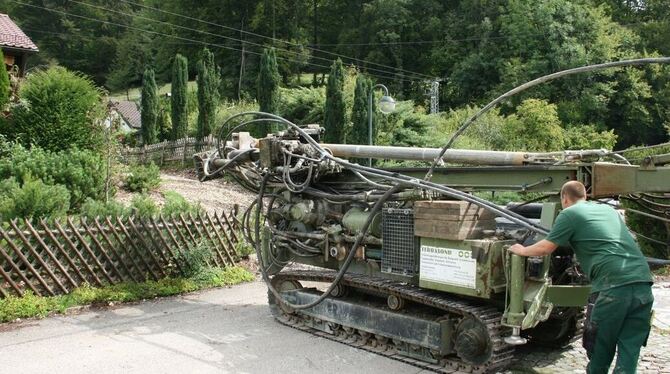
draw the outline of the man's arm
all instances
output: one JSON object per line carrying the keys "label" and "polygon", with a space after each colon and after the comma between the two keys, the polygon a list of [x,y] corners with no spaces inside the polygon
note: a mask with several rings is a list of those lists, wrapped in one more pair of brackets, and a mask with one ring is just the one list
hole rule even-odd
{"label": "man's arm", "polygon": [[518,255],[523,256],[544,256],[552,253],[559,246],[551,241],[544,239],[532,245],[526,247],[520,244],[515,244],[509,248],[510,251]]}

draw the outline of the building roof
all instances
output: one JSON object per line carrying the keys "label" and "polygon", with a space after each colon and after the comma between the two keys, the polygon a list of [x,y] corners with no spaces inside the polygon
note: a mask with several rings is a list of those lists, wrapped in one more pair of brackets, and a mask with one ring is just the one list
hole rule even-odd
{"label": "building roof", "polygon": [[131,127],[135,129],[141,129],[141,114],[138,106],[135,102],[131,101],[119,101],[117,102],[113,102],[115,108],[117,112],[128,124]]}
{"label": "building roof", "polygon": [[10,18],[7,14],[0,14],[0,47],[14,48],[37,52],[38,48],[32,41]]}

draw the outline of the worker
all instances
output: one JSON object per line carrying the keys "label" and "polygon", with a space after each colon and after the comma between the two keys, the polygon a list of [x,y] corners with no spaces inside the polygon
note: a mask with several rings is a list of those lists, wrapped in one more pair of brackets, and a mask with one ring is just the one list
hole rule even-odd
{"label": "worker", "polygon": [[582,270],[588,276],[592,286],[587,309],[583,340],[589,361],[586,373],[607,373],[617,348],[618,352],[614,373],[635,373],[641,346],[645,346],[651,327],[653,296],[651,289],[653,279],[648,265],[639,247],[625,225],[621,216],[609,205],[586,201],[586,191],[584,185],[576,180],[563,184],[560,196],[563,209],[557,217],[551,231],[545,239],[527,247],[519,244],[510,247],[510,251],[520,256],[542,256],[550,254],[558,247],[572,247]]}

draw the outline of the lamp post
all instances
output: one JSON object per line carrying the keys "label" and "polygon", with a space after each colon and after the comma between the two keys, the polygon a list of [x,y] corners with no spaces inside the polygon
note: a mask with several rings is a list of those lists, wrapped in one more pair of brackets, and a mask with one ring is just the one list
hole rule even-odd
{"label": "lamp post", "polygon": [[[379,104],[379,110],[384,114],[389,114],[395,110],[395,101],[389,94],[388,88],[382,84],[375,84],[370,91],[369,95],[368,106],[368,145],[373,145],[373,117],[372,113],[373,99],[375,89],[380,88],[384,89],[384,94],[381,98]],[[368,162],[368,166],[372,166],[372,158],[369,158]]]}

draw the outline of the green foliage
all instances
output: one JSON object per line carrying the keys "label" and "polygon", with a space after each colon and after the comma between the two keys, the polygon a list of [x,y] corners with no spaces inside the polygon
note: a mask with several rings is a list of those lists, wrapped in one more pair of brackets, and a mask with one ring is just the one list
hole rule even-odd
{"label": "green foliage", "polygon": [[155,79],[155,75],[153,69],[147,68],[144,73],[143,78],[141,101],[141,132],[144,145],[145,144],[152,144],[157,142],[159,130],[157,126],[159,106],[157,94],[157,89]]}
{"label": "green foliage", "polygon": [[572,150],[589,149],[603,149],[612,150],[617,142],[617,135],[614,134],[614,130],[599,131],[594,125],[584,125],[582,126],[572,126],[566,129],[564,133],[564,149]]}
{"label": "green foliage", "polygon": [[214,123],[218,101],[220,81],[220,73],[218,68],[215,64],[213,55],[209,50],[205,48],[202,53],[200,61],[197,64],[197,78],[198,92],[197,90],[198,103],[197,138],[202,139],[211,134],[214,127]]}
{"label": "green foliage", "polygon": [[104,130],[101,124],[104,113],[100,91],[91,80],[80,74],[69,71],[61,67],[54,67],[46,70],[41,70],[31,73],[20,90],[21,104],[12,109],[12,121],[5,127],[4,132],[11,138],[19,139],[24,145],[35,145],[51,151],[65,150],[70,148],[91,149],[97,150],[102,147],[104,138],[103,134]]}
{"label": "green foliage", "polygon": [[[369,105],[369,95],[371,91],[372,85],[371,81],[363,75],[359,74],[356,80],[354,99],[351,117],[352,127],[350,134],[347,137],[347,143],[354,144],[368,144],[369,137],[368,133],[369,121],[368,115]],[[373,143],[376,144],[375,128],[373,126]]]}
{"label": "green foliage", "polygon": [[[93,151],[75,149],[57,152],[46,151],[40,148],[34,147],[28,150],[19,144],[0,141],[0,179],[14,178],[21,185],[25,183],[28,176],[40,180],[48,185],[61,185],[66,187],[70,196],[70,208],[77,209],[88,198],[96,200],[104,200],[106,193],[106,187],[107,164],[103,159],[101,155]],[[111,196],[114,191],[108,191]]]}
{"label": "green foliage", "polygon": [[503,130],[503,135],[507,141],[505,148],[509,150],[540,151],[555,151],[563,149],[563,145],[565,141],[563,128],[561,126],[561,122],[558,116],[556,106],[543,100],[529,99],[521,103],[517,109],[516,114],[512,115],[507,118],[507,122]]}
{"label": "green foliage", "polygon": [[[643,216],[626,210],[625,216],[627,225],[632,231],[641,234],[637,236],[638,243],[642,251],[646,256],[666,259],[670,259],[670,246],[661,244],[648,239],[647,238],[666,243],[670,240],[670,228],[669,224],[656,219]],[[650,211],[644,207],[632,201],[625,200],[621,203],[624,209],[630,208],[647,213],[657,215]],[[650,200],[660,203],[668,203],[664,200],[650,198]]]}
{"label": "green foliage", "polygon": [[323,123],[324,112],[323,112],[326,101],[326,92],[323,87],[313,88],[300,87],[290,89],[280,88],[278,111],[279,115],[287,119],[292,122],[302,124]]}
{"label": "green foliage", "polygon": [[28,176],[26,176],[22,185],[12,178],[3,180],[0,184],[0,221],[8,221],[16,218],[49,219],[61,217],[65,216],[70,206],[70,196],[67,188],[61,185],[46,185],[40,180],[35,180]]}
{"label": "green foliage", "polygon": [[130,171],[126,177],[125,182],[126,189],[132,192],[147,192],[156,188],[159,186],[161,181],[160,176],[160,168],[152,162],[147,165],[134,165],[130,167]]}
{"label": "green foliage", "polygon": [[100,288],[94,288],[86,284],[74,290],[70,294],[52,297],[44,297],[36,296],[30,291],[26,291],[23,297],[11,296],[0,300],[0,323],[13,321],[19,318],[43,318],[52,313],[62,313],[71,307],[82,305],[115,302],[129,302],[168,296],[209,288],[233,285],[254,280],[254,275],[245,269],[237,266],[223,269],[219,268],[204,268],[190,278],[166,278],[156,281],[148,281],[141,283],[121,283]]}
{"label": "green foliage", "polygon": [[326,96],[324,113],[325,142],[330,143],[343,143],[344,139],[346,122],[346,109],[343,90],[344,82],[344,71],[342,62],[339,58],[333,64],[328,78],[328,82],[326,90]]}
{"label": "green foliage", "polygon": [[204,270],[209,267],[209,265],[213,260],[213,249],[210,245],[203,241],[195,243],[185,250],[180,250],[178,253],[178,260],[181,265],[183,277],[192,277],[200,273]]}
{"label": "green foliage", "polygon": [[157,216],[159,213],[159,208],[151,197],[144,194],[140,194],[133,197],[131,201],[130,210],[134,217],[145,218],[151,218]]}
{"label": "green foliage", "polygon": [[199,203],[192,204],[187,201],[183,196],[176,192],[172,191],[167,191],[163,193],[165,200],[161,213],[166,216],[171,216],[179,214],[188,214],[197,215],[205,212]]}
{"label": "green foliage", "polygon": [[[274,47],[268,49],[264,49],[260,64],[260,69],[258,77],[257,90],[257,98],[261,112],[276,114],[278,107],[280,78],[277,63],[276,56]],[[267,133],[277,131],[278,126],[273,124],[262,132],[256,135],[263,136]]]}
{"label": "green foliage", "polygon": [[81,207],[80,211],[80,215],[87,218],[106,217],[124,217],[129,215],[129,209],[124,206],[123,204],[113,200],[107,202],[94,200],[89,198],[85,202]]}
{"label": "green foliage", "polygon": [[[9,75],[6,69],[0,69],[0,109],[3,109],[8,103],[10,99],[10,86]],[[4,55],[0,49],[0,61],[4,61]]]}
{"label": "green foliage", "polygon": [[[235,251],[237,255],[241,258],[248,258],[249,256],[250,255],[255,253],[255,250],[252,245],[245,241],[238,241],[235,245]],[[237,234],[240,235],[242,234]]]}
{"label": "green foliage", "polygon": [[171,104],[172,138],[176,140],[186,136],[188,128],[188,117],[189,113],[187,109],[188,81],[188,63],[187,58],[179,54],[174,57],[172,68]]}

